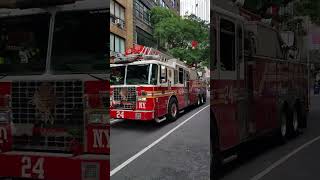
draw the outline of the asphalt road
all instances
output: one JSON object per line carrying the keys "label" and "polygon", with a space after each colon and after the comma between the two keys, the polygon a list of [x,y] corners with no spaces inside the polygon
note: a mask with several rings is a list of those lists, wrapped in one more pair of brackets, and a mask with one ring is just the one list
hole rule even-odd
{"label": "asphalt road", "polygon": [[316,180],[320,179],[319,169],[320,155],[320,96],[311,96],[311,110],[309,115],[308,128],[304,133],[282,145],[275,143],[273,138],[266,138],[251,144],[247,146],[248,155],[241,159],[236,160],[226,165],[224,169],[222,180],[290,180],[299,180],[303,179],[308,180]]}
{"label": "asphalt road", "polygon": [[187,110],[174,122],[164,122],[160,124],[149,122],[120,121],[112,124],[111,129],[111,180],[191,180],[195,179],[200,180],[206,180],[210,179],[210,143],[209,139],[210,129],[210,116],[208,103],[200,107]]}

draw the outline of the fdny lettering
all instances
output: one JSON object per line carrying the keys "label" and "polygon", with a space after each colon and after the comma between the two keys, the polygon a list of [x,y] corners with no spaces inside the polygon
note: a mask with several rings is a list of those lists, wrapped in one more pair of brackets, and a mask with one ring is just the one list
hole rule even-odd
{"label": "fdny lettering", "polygon": [[0,127],[0,144],[6,142],[8,139],[7,135],[7,131],[6,128],[2,127]]}
{"label": "fdny lettering", "polygon": [[[109,134],[107,129],[93,129],[94,141],[93,147],[96,148],[103,148],[107,147],[108,148],[110,147],[109,140]],[[103,137],[105,137],[107,142],[104,143],[103,141]]]}
{"label": "fdny lettering", "polygon": [[144,102],[139,102],[139,109],[146,109],[146,103]]}

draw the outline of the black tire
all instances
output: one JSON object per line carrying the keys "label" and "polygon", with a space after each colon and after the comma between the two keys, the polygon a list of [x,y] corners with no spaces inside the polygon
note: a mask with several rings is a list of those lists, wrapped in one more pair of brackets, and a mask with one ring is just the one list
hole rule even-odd
{"label": "black tire", "polygon": [[288,115],[290,115],[287,109],[286,109],[282,111],[280,115],[280,125],[279,129],[277,133],[278,133],[278,139],[281,144],[283,144],[287,142],[288,138],[290,135],[290,123],[291,125],[290,120],[290,116]]}
{"label": "black tire", "polygon": [[290,115],[291,115],[290,122],[290,127],[289,125],[290,131],[289,133],[290,137],[294,137],[298,135],[299,131],[300,122],[299,118],[300,120],[300,109],[299,111],[300,106],[297,104],[293,109]]}
{"label": "black tire", "polygon": [[198,95],[197,102],[196,106],[199,107],[202,105],[201,102],[201,97],[202,96]]}
{"label": "black tire", "polygon": [[207,99],[206,95],[203,95],[204,105],[206,103]]}
{"label": "black tire", "polygon": [[219,146],[219,136],[218,129],[216,123],[215,118],[213,115],[213,113],[211,113],[211,118],[213,118],[213,120],[210,125],[211,126],[210,130],[211,129],[211,149],[210,147],[211,153],[211,166],[210,170],[211,178],[213,180],[219,179],[220,175],[221,177],[222,161],[222,157],[221,152]]}
{"label": "black tire", "polygon": [[167,119],[170,121],[175,121],[177,119],[179,111],[178,106],[177,100],[175,98],[171,98],[169,102],[168,110]]}
{"label": "black tire", "polygon": [[201,100],[201,105],[205,104],[205,100],[204,95],[202,95],[200,96]]}
{"label": "black tire", "polygon": [[301,132],[302,130],[303,129],[307,128],[307,125],[308,113],[304,106],[302,104],[297,110],[299,118],[299,128]]}

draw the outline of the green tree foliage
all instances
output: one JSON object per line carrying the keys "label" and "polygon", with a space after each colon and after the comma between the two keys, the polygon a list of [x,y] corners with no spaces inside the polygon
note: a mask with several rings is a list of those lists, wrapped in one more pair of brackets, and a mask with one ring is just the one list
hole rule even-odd
{"label": "green tree foliage", "polygon": [[[154,28],[154,37],[159,40],[161,45],[165,45],[167,50],[175,57],[187,62],[188,64],[201,63],[208,66],[209,60],[209,24],[194,15],[187,16],[181,17],[171,10],[159,7],[156,7],[151,10],[151,22]],[[191,42],[196,40],[199,44],[196,49],[192,49]]]}
{"label": "green tree foliage", "polygon": [[300,0],[299,2],[298,0],[296,4],[295,2],[295,7],[297,14],[297,15],[308,16],[309,16],[312,22],[319,25],[320,23],[320,1],[318,0]]}

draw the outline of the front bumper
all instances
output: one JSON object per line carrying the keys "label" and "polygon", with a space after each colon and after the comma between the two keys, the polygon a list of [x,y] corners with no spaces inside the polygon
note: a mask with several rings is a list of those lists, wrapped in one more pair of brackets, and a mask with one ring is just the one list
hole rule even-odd
{"label": "front bumper", "polygon": [[14,151],[9,151],[11,152],[0,153],[0,177],[21,178],[28,178],[50,180],[110,180],[110,172],[109,155],[84,155],[74,156],[70,154],[48,153],[36,152]]}
{"label": "front bumper", "polygon": [[110,118],[115,119],[120,119],[135,120],[139,120],[146,121],[153,120],[155,119],[155,115],[154,111],[138,110],[130,110],[114,109],[110,109]]}

